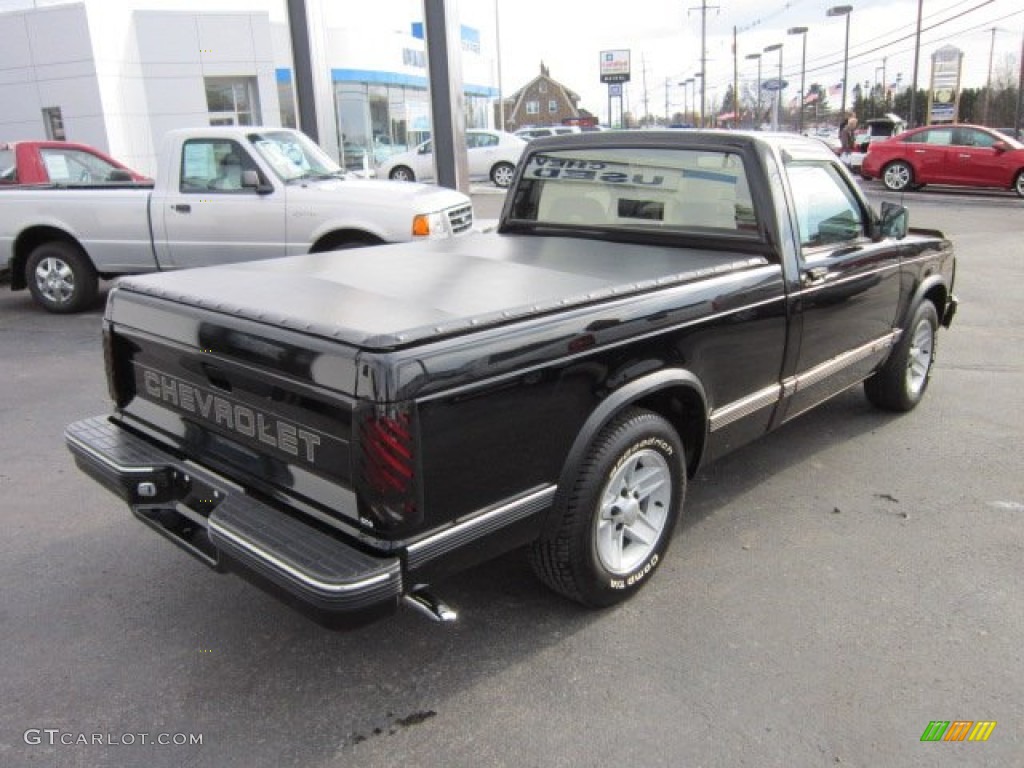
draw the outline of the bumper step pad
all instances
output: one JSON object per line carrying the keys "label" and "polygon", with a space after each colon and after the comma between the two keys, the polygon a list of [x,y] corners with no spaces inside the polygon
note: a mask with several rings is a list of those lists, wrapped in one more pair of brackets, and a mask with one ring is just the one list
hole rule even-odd
{"label": "bumper step pad", "polygon": [[[360,551],[335,536],[243,493],[239,486],[210,471],[175,456],[158,445],[117,425],[102,415],[68,425],[65,434],[67,444],[81,470],[126,501],[140,518],[151,521],[162,514],[184,516],[194,525],[204,526],[212,547],[283,594],[319,614],[352,614],[396,604],[403,591],[401,565],[399,557],[375,557]],[[213,491],[218,500],[208,516],[185,508],[189,489],[199,482]],[[219,559],[201,555],[193,545],[184,548],[207,563]]]}

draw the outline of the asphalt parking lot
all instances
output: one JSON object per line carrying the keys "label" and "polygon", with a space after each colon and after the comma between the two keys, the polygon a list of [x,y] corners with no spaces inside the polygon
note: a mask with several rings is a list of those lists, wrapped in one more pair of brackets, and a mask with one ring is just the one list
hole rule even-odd
{"label": "asphalt parking lot", "polygon": [[[899,417],[874,411],[856,389],[703,471],[690,488],[685,518],[656,577],[633,601],[608,611],[588,612],[544,590],[515,553],[435,587],[461,614],[455,625],[437,625],[408,610],[357,631],[327,632],[239,580],[207,570],[131,519],[123,505],[74,468],[61,434],[69,421],[108,410],[99,338],[100,308],[75,317],[53,317],[0,286],[0,497],[7,534],[0,539],[0,648],[0,766],[292,766],[310,768],[333,766],[1020,766],[1024,752],[1024,609],[1020,578],[1024,549],[1024,327],[1024,202],[1010,195],[925,191],[906,195],[912,226],[940,228],[956,242],[961,309],[951,330],[940,334],[938,362],[930,390],[918,410]],[[988,742],[924,743],[920,738],[931,721],[996,721]],[[478,219],[497,217],[501,194],[474,195]],[[897,199],[874,182],[865,185],[872,200]]]}

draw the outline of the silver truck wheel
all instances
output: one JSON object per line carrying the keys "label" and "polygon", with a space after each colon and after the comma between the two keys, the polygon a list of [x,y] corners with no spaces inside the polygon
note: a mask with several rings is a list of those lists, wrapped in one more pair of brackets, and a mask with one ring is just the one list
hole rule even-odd
{"label": "silver truck wheel", "polygon": [[415,181],[415,175],[410,168],[403,166],[397,166],[390,172],[389,177],[391,180],[400,181],[411,182]]}
{"label": "silver truck wheel", "polygon": [[570,488],[561,489],[545,530],[529,551],[530,562],[539,578],[556,591],[589,607],[603,607],[625,600],[646,584],[663,558],[682,509],[686,483],[685,457],[682,443],[670,423],[656,413],[631,407],[605,426],[591,444]]}
{"label": "silver truck wheel", "polygon": [[904,334],[881,369],[864,382],[865,393],[871,403],[886,410],[911,411],[923,398],[929,382],[935,356],[938,321],[937,311],[932,301],[924,300],[916,308]]}
{"label": "silver truck wheel", "polygon": [[71,313],[80,311],[93,304],[98,290],[98,277],[87,257],[74,244],[63,242],[51,242],[37,246],[30,255],[26,264],[26,282],[35,301],[49,311],[56,313]]}
{"label": "silver truck wheel", "polygon": [[645,449],[629,456],[627,460],[618,465],[602,491],[599,514],[595,518],[595,539],[597,555],[602,566],[612,574],[627,575],[651,556],[667,522],[671,493],[672,475],[667,461],[660,451]]}
{"label": "silver truck wheel", "polygon": [[913,169],[906,163],[899,160],[888,165],[882,172],[882,180],[885,187],[892,191],[902,191],[908,189],[911,185],[913,181]]}
{"label": "silver truck wheel", "polygon": [[509,187],[512,181],[514,174],[515,167],[508,163],[498,163],[492,168],[491,175],[491,179],[496,186],[503,188]]}

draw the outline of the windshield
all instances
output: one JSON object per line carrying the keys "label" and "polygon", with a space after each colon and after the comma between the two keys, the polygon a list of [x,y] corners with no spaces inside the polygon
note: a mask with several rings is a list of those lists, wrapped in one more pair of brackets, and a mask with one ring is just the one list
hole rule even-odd
{"label": "windshield", "polygon": [[302,179],[336,177],[344,176],[345,172],[322,149],[303,134],[287,131],[268,131],[249,135],[248,140],[281,180],[287,182]]}

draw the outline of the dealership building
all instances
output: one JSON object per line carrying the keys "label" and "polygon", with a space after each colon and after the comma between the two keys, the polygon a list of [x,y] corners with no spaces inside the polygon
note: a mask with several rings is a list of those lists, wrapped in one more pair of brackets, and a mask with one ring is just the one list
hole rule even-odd
{"label": "dealership building", "polygon": [[[140,171],[154,174],[161,138],[169,129],[207,125],[296,126],[295,77],[285,0],[0,0],[0,104],[0,141],[49,138],[83,142],[98,147]],[[377,0],[372,4],[306,0],[319,144],[347,168],[365,168],[424,139],[430,132],[430,110],[421,0]],[[462,48],[463,104],[467,127],[492,127],[497,88],[494,27],[490,4],[462,3],[459,33]]]}

